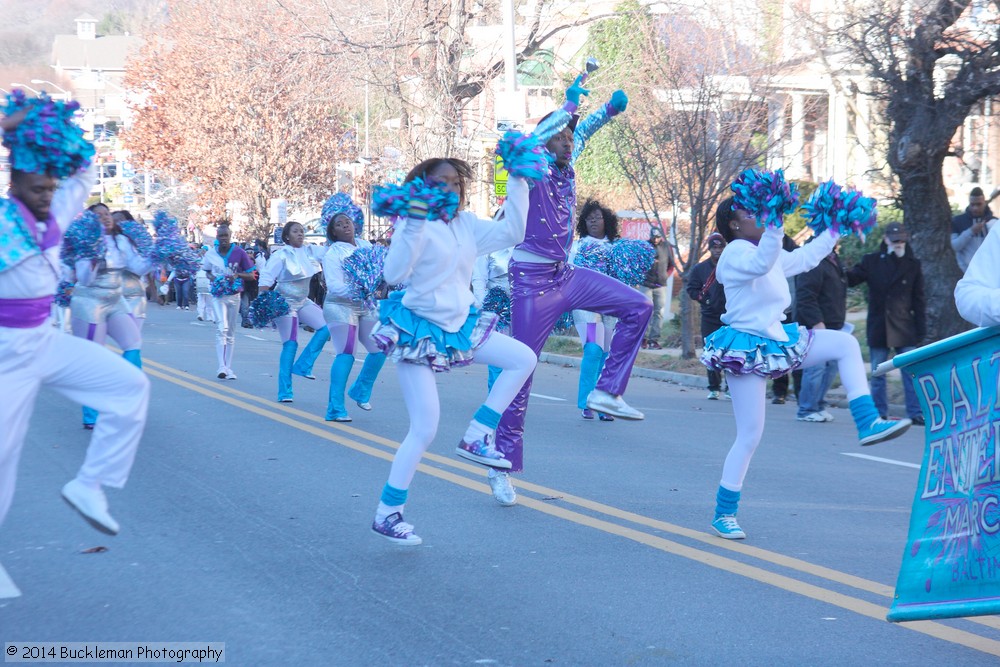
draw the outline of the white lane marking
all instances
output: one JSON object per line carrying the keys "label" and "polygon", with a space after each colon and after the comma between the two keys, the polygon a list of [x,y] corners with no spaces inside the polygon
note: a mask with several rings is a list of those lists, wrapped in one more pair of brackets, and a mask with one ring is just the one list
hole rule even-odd
{"label": "white lane marking", "polygon": [[266,341],[267,339],[262,338],[247,334],[243,334],[245,335],[245,337],[255,340],[260,341]]}
{"label": "white lane marking", "polygon": [[19,597],[21,593],[17,586],[16,586],[3,567],[0,564],[0,599],[3,599]]}
{"label": "white lane marking", "polygon": [[531,392],[529,395],[533,397],[551,400],[565,402],[567,399],[552,396]]}
{"label": "white lane marking", "polygon": [[854,457],[873,461],[891,464],[916,469],[920,469],[920,465],[907,462],[867,455],[854,453],[848,453],[842,452],[842,455]]}

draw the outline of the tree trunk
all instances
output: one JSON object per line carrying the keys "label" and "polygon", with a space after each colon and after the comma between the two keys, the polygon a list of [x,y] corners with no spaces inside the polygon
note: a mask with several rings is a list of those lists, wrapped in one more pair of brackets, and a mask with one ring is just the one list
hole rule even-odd
{"label": "tree trunk", "polygon": [[950,245],[951,213],[942,177],[943,157],[928,157],[925,163],[897,171],[900,181],[905,224],[911,235],[911,243],[914,253],[921,263],[925,287],[927,327],[927,342],[937,341],[972,328],[958,314],[954,298],[954,288],[962,274]]}

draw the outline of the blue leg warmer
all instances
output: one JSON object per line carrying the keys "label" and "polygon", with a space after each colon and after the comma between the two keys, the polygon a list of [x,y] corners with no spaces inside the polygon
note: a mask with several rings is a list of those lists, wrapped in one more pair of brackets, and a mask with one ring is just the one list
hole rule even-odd
{"label": "blue leg warmer", "polygon": [[370,400],[374,384],[387,358],[385,354],[381,352],[368,353],[364,361],[360,372],[358,376],[348,392],[349,397],[359,403],[366,403]]}
{"label": "blue leg warmer", "polygon": [[292,368],[297,350],[298,346],[297,342],[293,340],[288,340],[283,343],[280,357],[278,379],[278,401],[284,401],[293,399],[292,372]]}
{"label": "blue leg warmer", "polygon": [[585,343],[583,350],[583,357],[581,362],[578,392],[578,409],[586,409],[586,400],[588,395],[596,386],[603,363],[603,349],[595,343]]}
{"label": "blue leg warmer", "polygon": [[299,357],[292,367],[292,374],[314,379],[313,371],[313,367],[323,348],[330,339],[329,328],[325,326],[315,332]]}
{"label": "blue leg warmer", "polygon": [[338,354],[334,359],[330,371],[330,383],[328,405],[326,416],[326,420],[331,421],[338,418],[343,418],[348,416],[345,406],[345,390],[350,373],[354,363],[354,357],[349,354]]}
{"label": "blue leg warmer", "polygon": [[724,515],[735,515],[737,511],[738,505],[741,495],[741,491],[733,491],[720,486],[717,493],[717,503],[715,511],[715,518]]}

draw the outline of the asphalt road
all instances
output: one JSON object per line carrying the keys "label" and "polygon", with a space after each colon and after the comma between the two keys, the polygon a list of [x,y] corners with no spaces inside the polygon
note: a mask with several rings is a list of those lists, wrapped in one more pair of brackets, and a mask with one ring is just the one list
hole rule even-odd
{"label": "asphalt road", "polygon": [[[215,380],[214,331],[184,311],[151,307],[143,356],[154,387],[148,427],[127,487],[107,494],[123,532],[113,539],[95,532],[62,504],[58,489],[76,472],[88,440],[77,407],[50,393],[41,394],[24,451],[15,501],[0,534],[0,559],[24,596],[0,601],[0,637],[5,642],[223,642],[231,665],[916,665],[995,665],[1000,654],[1000,620],[994,617],[902,624],[885,622],[902,554],[923,444],[918,430],[882,446],[859,448],[847,411],[834,409],[835,423],[796,423],[794,404],[768,407],[768,424],[745,485],[739,519],[749,538],[734,544],[710,535],[714,496],[734,427],[729,403],[704,401],[704,391],[634,378],[626,398],[648,416],[644,422],[583,422],[575,406],[576,370],[541,364],[529,414],[525,474],[518,476],[519,505],[504,509],[491,500],[483,469],[454,457],[454,447],[485,392],[486,369],[476,366],[438,377],[444,408],[439,433],[412,485],[405,515],[425,541],[419,548],[398,547],[368,530],[394,449],[408,424],[391,363],[377,382],[373,413],[352,409],[352,425],[324,423],[330,350],[324,352],[315,382],[297,378],[295,404],[275,403],[278,341],[273,331],[240,330],[235,357],[236,382]],[[98,545],[106,552],[80,553]]]}

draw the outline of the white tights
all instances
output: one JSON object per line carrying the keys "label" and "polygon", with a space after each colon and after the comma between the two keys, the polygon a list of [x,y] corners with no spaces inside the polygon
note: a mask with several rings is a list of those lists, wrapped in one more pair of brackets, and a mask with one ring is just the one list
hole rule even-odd
{"label": "white tights", "polygon": [[[767,380],[757,375],[737,375],[726,373],[736,424],[736,438],[725,460],[721,482],[721,486],[733,491],[740,491],[752,457],[762,437],[764,427]],[[869,393],[865,369],[858,342],[852,335],[836,330],[813,330],[813,343],[803,361],[802,369],[823,364],[835,360],[849,401]]]}
{"label": "white tights", "polygon": [[357,326],[343,322],[327,321],[333,347],[335,354],[349,354],[354,356],[359,340],[368,353],[379,353],[379,349],[370,335],[377,320],[367,317],[361,317]]}
{"label": "white tights", "polygon": [[[387,483],[394,488],[404,490],[408,489],[423,454],[436,435],[440,416],[440,405],[434,373],[428,365],[403,362],[396,364],[398,377],[410,420],[410,427],[394,458]],[[537,360],[530,348],[508,336],[494,332],[482,347],[475,351],[474,362],[502,368],[485,402],[487,407],[502,414],[521,388],[534,369]]]}

